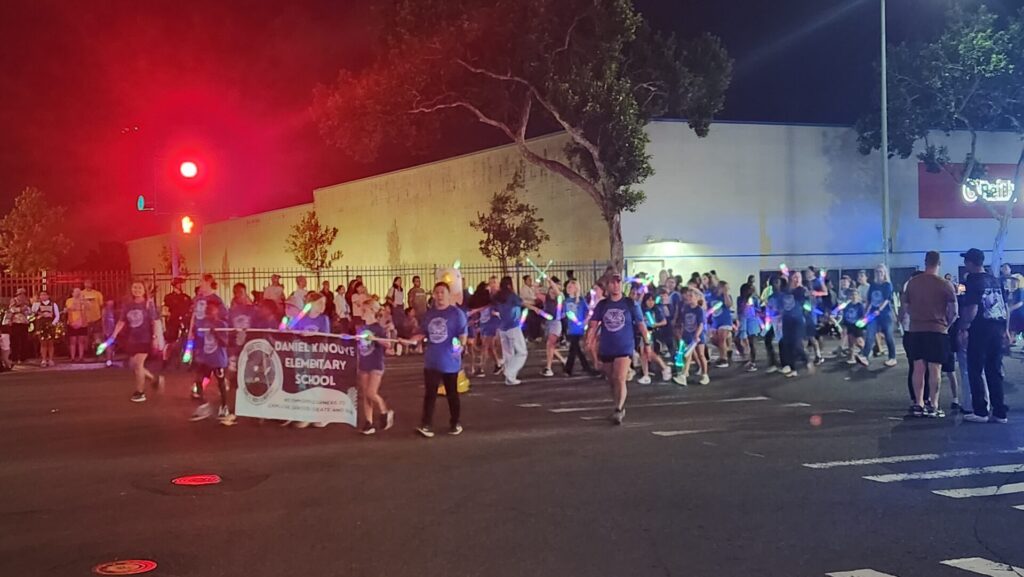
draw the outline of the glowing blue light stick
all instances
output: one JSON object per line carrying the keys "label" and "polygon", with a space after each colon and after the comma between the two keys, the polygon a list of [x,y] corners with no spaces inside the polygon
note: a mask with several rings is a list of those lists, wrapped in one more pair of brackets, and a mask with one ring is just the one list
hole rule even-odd
{"label": "glowing blue light stick", "polygon": [[182,362],[186,364],[191,363],[193,357],[194,345],[194,339],[190,338],[186,344],[185,350],[182,357]]}
{"label": "glowing blue light stick", "polygon": [[463,349],[461,341],[458,337],[453,337],[451,341],[453,355],[457,355],[461,354]]}
{"label": "glowing blue light stick", "polygon": [[679,347],[675,356],[674,363],[677,368],[685,368],[685,360],[687,348],[686,342],[680,339]]}
{"label": "glowing blue light stick", "polygon": [[97,356],[102,355],[109,347],[113,345],[114,342],[114,338],[110,338],[98,345],[96,352]]}
{"label": "glowing blue light stick", "polygon": [[519,325],[520,330],[524,327],[526,319],[528,315],[529,311],[529,309],[523,308],[521,314],[520,313]]}

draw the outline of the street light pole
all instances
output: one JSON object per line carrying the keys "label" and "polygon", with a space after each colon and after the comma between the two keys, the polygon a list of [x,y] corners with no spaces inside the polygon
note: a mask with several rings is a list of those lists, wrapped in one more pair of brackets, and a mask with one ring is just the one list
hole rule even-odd
{"label": "street light pole", "polygon": [[891,245],[890,214],[889,161],[888,132],[887,79],[887,46],[886,23],[886,0],[880,0],[881,12],[881,57],[880,61],[881,75],[881,151],[882,161],[883,219],[882,234],[883,262],[888,268]]}

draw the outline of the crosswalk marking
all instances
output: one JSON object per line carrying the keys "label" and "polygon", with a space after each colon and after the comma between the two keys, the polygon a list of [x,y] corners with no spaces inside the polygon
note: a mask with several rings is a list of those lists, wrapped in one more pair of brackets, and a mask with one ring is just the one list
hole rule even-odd
{"label": "crosswalk marking", "polygon": [[942,561],[942,564],[989,577],[1019,577],[1024,574],[1024,568],[1020,568],[975,557],[976,558],[968,558]]}
{"label": "crosswalk marking", "polygon": [[[771,400],[767,397],[761,396],[755,397],[747,397],[731,399],[724,399],[708,401],[701,401],[695,400],[658,403],[649,403],[633,404],[627,405],[627,409],[638,408],[646,408],[703,404],[734,403],[743,402],[764,401]],[[567,413],[601,411],[607,410],[607,407],[567,407],[548,409],[549,412],[558,414]]]}
{"label": "crosswalk marking", "polygon": [[791,403],[783,405],[783,406],[788,408],[803,407],[811,407],[812,405],[808,403],[800,402],[793,402],[795,403]]}
{"label": "crosswalk marking", "polygon": [[933,493],[944,496],[954,498],[965,498],[995,496],[1020,493],[1024,493],[1024,483],[1012,483],[1012,484],[960,489],[938,490],[932,491]]}
{"label": "crosswalk marking", "polygon": [[699,430],[686,430],[664,431],[652,431],[653,435],[664,437],[670,437],[677,436],[698,434],[718,431],[718,429],[701,429]]}
{"label": "crosswalk marking", "polygon": [[525,404],[521,404],[517,405],[518,407],[523,408],[535,408],[540,407],[543,405],[536,403],[523,403]]}
{"label": "crosswalk marking", "polygon": [[869,569],[861,569],[853,571],[843,572],[828,573],[826,577],[894,577],[894,576]]}
{"label": "crosswalk marking", "polygon": [[884,483],[918,480],[926,480],[941,479],[970,476],[984,474],[1024,472],[1024,464],[1007,464],[979,467],[928,471],[913,473],[906,473],[866,476],[862,478],[869,480]]}
{"label": "crosswalk marking", "polygon": [[944,453],[932,453],[912,455],[905,455],[854,460],[811,463],[803,463],[804,467],[815,469],[825,469],[848,466],[858,466],[880,464],[936,460],[943,458],[984,455],[1009,454],[1015,454],[1024,453],[1024,446],[1011,449],[992,451],[959,451]]}

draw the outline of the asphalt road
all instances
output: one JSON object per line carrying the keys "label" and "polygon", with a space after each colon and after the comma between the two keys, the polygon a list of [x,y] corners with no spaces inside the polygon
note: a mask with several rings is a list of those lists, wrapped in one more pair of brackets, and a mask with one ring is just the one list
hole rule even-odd
{"label": "asphalt road", "polygon": [[[233,428],[185,420],[192,409],[184,374],[172,375],[166,391],[143,404],[129,403],[129,374],[119,369],[32,371],[0,375],[0,576],[89,576],[95,564],[118,559],[151,559],[159,564],[149,575],[165,577],[266,576],[452,577],[743,576],[950,577],[976,575],[1009,576],[995,562],[1024,567],[1024,509],[1024,448],[1024,417],[1018,412],[1009,425],[975,425],[953,419],[904,421],[906,361],[894,369],[852,369],[831,360],[816,376],[790,379],[718,369],[710,386],[632,385],[625,425],[609,425],[608,386],[593,379],[536,378],[538,354],[534,353],[524,386],[507,389],[494,378],[477,379],[464,402],[464,435],[426,440],[414,435],[420,404],[420,358],[391,359],[383,390],[398,412],[396,429],[366,439],[347,426],[299,430],[246,421]],[[214,472],[225,479],[221,485],[185,489],[169,484],[175,476]],[[1007,360],[1009,380],[1024,381],[1020,359]],[[1021,407],[1024,393],[1010,392],[1009,405]],[[436,425],[447,421],[447,407],[441,402]]]}

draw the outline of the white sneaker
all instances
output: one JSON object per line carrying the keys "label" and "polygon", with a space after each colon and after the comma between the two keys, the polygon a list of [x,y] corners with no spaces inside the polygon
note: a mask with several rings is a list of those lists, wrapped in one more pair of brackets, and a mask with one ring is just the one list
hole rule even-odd
{"label": "white sneaker", "polygon": [[237,420],[236,415],[230,413],[220,419],[220,424],[226,426],[232,426],[237,424]]}
{"label": "white sneaker", "polygon": [[963,420],[967,422],[976,423],[989,423],[989,416],[980,416],[974,413],[970,413],[963,415]]}
{"label": "white sneaker", "polygon": [[218,419],[222,419],[226,417],[229,413],[228,408],[226,405],[222,405],[219,407],[218,414]]}
{"label": "white sneaker", "polygon": [[699,382],[701,385],[707,385],[710,383],[710,379],[708,375],[706,374],[702,374],[700,379]]}
{"label": "white sneaker", "polygon": [[774,365],[770,365],[765,372],[769,374],[774,373],[779,371],[778,367]]}
{"label": "white sneaker", "polygon": [[789,371],[791,372],[784,373],[785,377],[790,378],[796,377],[799,376],[797,371],[793,370]]}
{"label": "white sneaker", "polygon": [[542,372],[542,376],[547,377],[553,377],[554,375],[553,371],[550,369],[546,369]]}
{"label": "white sneaker", "polygon": [[884,365],[887,367],[893,367],[897,366],[898,363],[896,359],[889,359],[885,361]]}
{"label": "white sneaker", "polygon": [[320,422],[316,422],[312,423],[312,426],[318,428],[326,428],[329,424],[329,422],[325,421],[318,421]]}
{"label": "white sneaker", "polygon": [[730,364],[726,361],[721,361],[713,365],[717,368],[729,368]]}
{"label": "white sneaker", "polygon": [[638,379],[638,384],[645,385],[649,385],[652,381],[649,375],[645,375]]}
{"label": "white sneaker", "polygon": [[680,373],[672,379],[676,384],[684,387],[688,386],[687,379],[687,375],[684,373]]}
{"label": "white sneaker", "polygon": [[662,371],[662,375],[661,376],[662,380],[667,382],[668,381],[672,379],[672,373],[671,368],[667,368]]}
{"label": "white sneaker", "polygon": [[628,371],[626,381],[632,381],[636,374],[636,371],[631,368]]}
{"label": "white sneaker", "polygon": [[792,368],[789,366],[784,366],[781,370],[782,375],[787,375],[792,372]]}
{"label": "white sneaker", "polygon": [[515,379],[517,380],[510,381],[506,380],[505,385],[508,386],[517,386],[522,384],[521,380]]}

